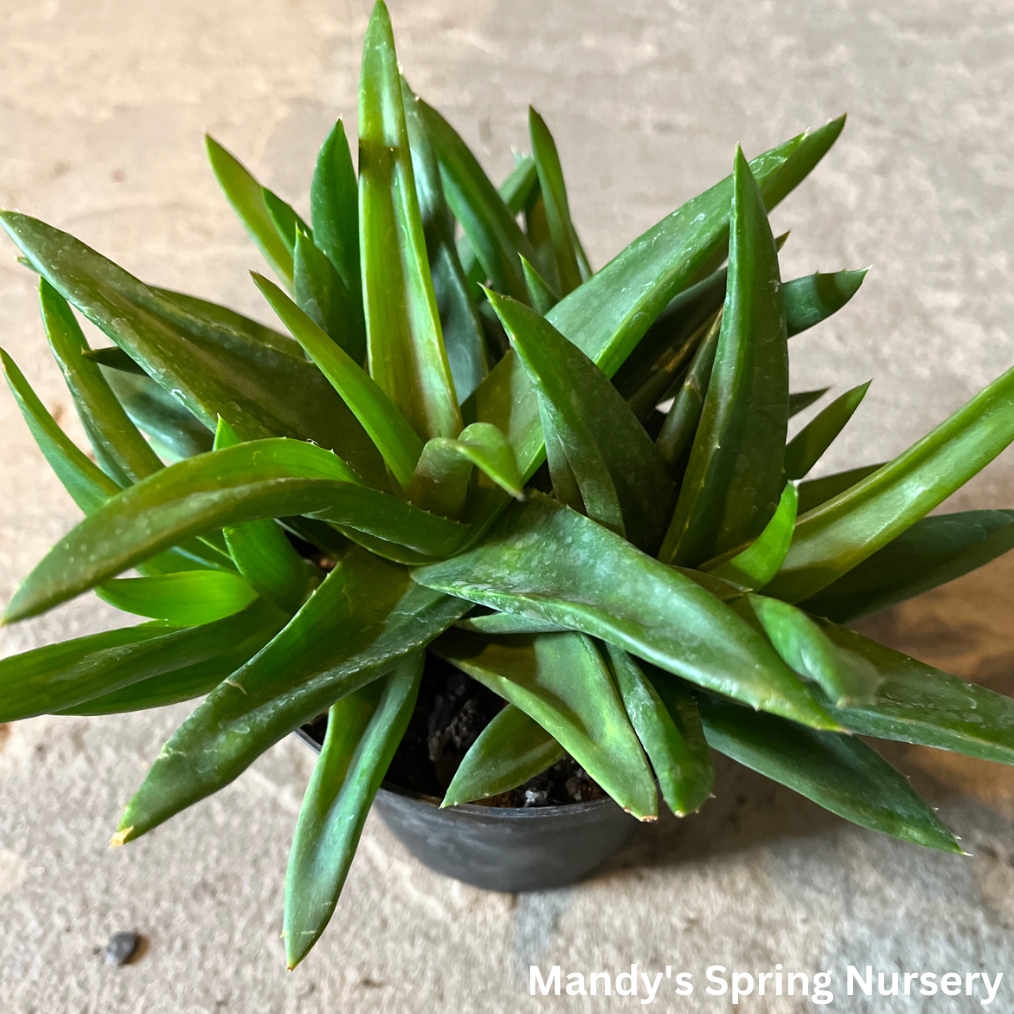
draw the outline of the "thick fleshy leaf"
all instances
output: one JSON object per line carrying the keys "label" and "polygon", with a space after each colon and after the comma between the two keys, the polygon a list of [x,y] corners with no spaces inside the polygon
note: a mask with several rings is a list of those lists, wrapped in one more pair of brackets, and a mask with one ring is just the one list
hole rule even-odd
{"label": "thick fleshy leaf", "polygon": [[443,634],[430,649],[523,711],[554,737],[617,803],[640,819],[653,819],[657,814],[656,790],[648,763],[625,711],[608,667],[592,640],[578,633],[519,635],[499,640],[455,629]]}
{"label": "thick fleshy leaf", "polygon": [[373,441],[399,483],[404,487],[409,482],[424,444],[409,422],[388,395],[369,375],[277,286],[262,276],[254,274],[254,281],[279,317],[348,406]]}
{"label": "thick fleshy leaf", "polygon": [[568,626],[607,641],[692,682],[750,704],[817,727],[834,727],[803,685],[757,631],[695,581],[643,553],[607,529],[544,496],[533,492],[526,503],[509,508],[479,546],[454,558],[412,571],[415,579],[426,586],[496,609]]}
{"label": "thick fleshy leaf", "polygon": [[774,515],[781,489],[781,466],[786,435],[788,402],[788,360],[785,319],[776,249],[760,190],[742,153],[737,148],[732,206],[729,280],[714,365],[677,506],[659,558],[690,567],[756,537]]}
{"label": "thick fleshy leaf", "polygon": [[528,295],[529,304],[535,311],[544,316],[559,302],[560,297],[542,277],[534,266],[522,257],[521,262]]}
{"label": "thick fleshy leaf", "polygon": [[410,489],[410,500],[424,510],[456,518],[460,515],[465,504],[473,467],[477,467],[498,485],[517,499],[523,499],[523,483],[509,442],[497,428],[487,423],[473,423],[464,429],[457,439],[435,438],[427,442],[420,457]]}
{"label": "thick fleshy leaf", "polygon": [[291,970],[306,956],[331,918],[349,870],[372,802],[410,719],[418,693],[424,655],[420,652],[400,664],[391,674],[339,700],[329,711],[327,734],[304,797],[291,848],[286,879],[283,932],[288,966]]}
{"label": "thick fleshy leaf", "polygon": [[764,197],[766,206],[769,211],[776,206],[803,181],[816,166],[835,142],[845,126],[847,115],[843,114],[813,131],[805,134],[785,165],[764,187]]}
{"label": "thick fleshy leaf", "polygon": [[609,644],[608,655],[628,716],[649,758],[665,802],[678,817],[698,810],[711,793],[714,780],[713,764],[704,736],[696,703],[689,692],[681,692],[675,681],[668,680],[668,705],[631,655]]}
{"label": "thick fleshy leaf", "polygon": [[881,679],[873,666],[854,654],[840,651],[822,631],[820,626],[801,610],[786,602],[751,593],[732,606],[742,615],[756,620],[784,661],[803,677],[818,684],[826,695],[837,705],[860,703],[871,699]]}
{"label": "thick fleshy leaf", "polygon": [[856,737],[802,728],[771,715],[759,715],[732,704],[702,697],[700,707],[706,737],[713,748],[765,776],[788,787],[846,820],[909,842],[952,853],[962,852],[954,837],[905,778],[872,749]]}
{"label": "thick fleshy leaf", "polygon": [[1014,368],[1005,373],[934,430],[888,464],[800,518],[784,565],[767,590],[773,596],[795,602],[811,597],[897,537],[966,482],[1014,440]]}
{"label": "thick fleshy leaf", "polygon": [[420,99],[419,107],[439,163],[447,202],[468,238],[485,273],[496,290],[522,300],[527,298],[519,255],[535,262],[535,254],[528,240],[515,220],[515,213],[510,210],[465,143],[454,129],[438,112]]}
{"label": "thick fleshy leaf", "polygon": [[290,732],[313,719],[337,701],[387,672],[405,656],[423,647],[465,613],[467,605],[417,586],[404,569],[359,550],[349,552],[272,642],[210,694],[167,743],[124,813],[117,841],[134,839],[179,811],[232,781],[263,752]]}
{"label": "thick fleshy leaf", "polygon": [[783,491],[778,508],[771,520],[757,539],[747,547],[705,564],[702,569],[726,581],[744,588],[760,590],[774,577],[783,562],[792,538],[797,512],[798,493],[794,485],[789,482]]}
{"label": "thick fleshy leaf", "polygon": [[66,435],[51,416],[8,354],[0,348],[0,358],[8,385],[35,440],[49,464],[76,504],[87,515],[100,508],[107,500],[119,492],[119,486],[78,448]]}
{"label": "thick fleshy leaf", "polygon": [[417,98],[402,78],[406,122],[423,229],[444,344],[459,402],[465,399],[486,376],[488,369],[482,326],[455,243],[455,223],[445,198],[438,164]]}
{"label": "thick fleshy leaf", "polygon": [[356,296],[351,293],[325,254],[317,248],[307,234],[301,232],[297,234],[294,252],[294,295],[296,304],[335,342],[359,365],[365,363],[366,351],[365,330]]}
{"label": "thick fleshy leaf", "polygon": [[824,396],[831,388],[825,388],[807,391],[790,393],[789,400],[789,417],[791,418],[804,410]]}
{"label": "thick fleshy leaf", "polygon": [[804,481],[798,484],[799,503],[797,514],[801,516],[850,488],[863,479],[882,468],[886,464],[882,462],[863,466],[830,475]]}
{"label": "thick fleshy leaf", "polygon": [[855,655],[874,667],[883,679],[871,703],[839,708],[827,706],[845,728],[862,735],[955,751],[973,757],[1014,765],[1014,699],[941,671],[870,640],[855,632],[829,623],[822,623],[825,633],[844,651]]}
{"label": "thick fleshy leaf", "polygon": [[790,337],[815,326],[842,308],[857,292],[869,269],[846,270],[830,273],[818,273],[791,281],[784,286],[783,297],[785,302],[787,331]]}
{"label": "thick fleshy leaf", "polygon": [[515,351],[531,374],[540,402],[540,409],[550,421],[570,473],[576,482],[581,503],[589,516],[626,537],[637,546],[653,552],[661,540],[675,493],[663,459],[625,400],[596,365],[533,309],[491,292],[487,295],[510,337]]}
{"label": "thick fleshy leaf", "polygon": [[184,677],[198,667],[203,675],[216,674],[218,680],[224,679],[264,644],[280,626],[283,616],[266,603],[259,602],[232,616],[199,627],[176,629],[150,624],[92,635],[37,649],[0,660],[0,721],[6,722],[67,709],[148,679],[169,675]]}
{"label": "thick fleshy leaf", "polygon": [[386,476],[381,457],[352,414],[313,364],[251,340],[248,335],[198,314],[149,287],[69,235],[21,214],[2,212],[0,222],[45,278],[68,300],[134,359],[148,374],[196,415],[213,432],[220,416],[227,419],[244,441],[282,435],[311,440],[323,447],[334,449],[373,486],[384,487]]}
{"label": "thick fleshy leaf", "polygon": [[66,300],[43,278],[40,282],[40,307],[49,344],[74,400],[77,411],[97,457],[106,472],[123,485],[136,481],[161,469],[163,464],[129,418],[104,377],[100,367],[84,358],[83,353],[88,347],[83,333]]}
{"label": "thick fleshy leaf", "polygon": [[491,797],[511,790],[546,770],[562,758],[566,752],[545,729],[518,707],[507,703],[483,730],[463,758],[444,795],[441,806],[445,807]]}
{"label": "thick fleshy leaf", "polygon": [[[240,572],[256,592],[290,615],[296,612],[307,591],[312,567],[297,553],[274,519],[262,519],[224,528],[223,532],[228,549]],[[225,421],[221,419],[215,442],[215,449],[236,445],[239,440]]]}
{"label": "thick fleshy leaf", "polygon": [[702,336],[696,346],[690,366],[664,420],[656,441],[656,447],[674,476],[681,476],[685,469],[685,464],[699,426],[705,398],[714,364],[721,324],[721,316],[716,316],[711,324],[702,326]]}
{"label": "thick fleshy leaf", "polygon": [[542,633],[567,631],[572,628],[553,622],[512,613],[493,612],[487,614],[473,615],[459,621],[456,626],[462,629],[493,635],[503,635],[523,633]]}
{"label": "thick fleshy leaf", "polygon": [[225,571],[209,570],[192,570],[147,577],[115,579],[96,588],[97,595],[107,603],[123,611],[163,621],[173,626],[192,626],[212,622],[241,611],[257,598],[257,593],[242,576]]}
{"label": "thick fleshy leaf", "polygon": [[302,513],[357,528],[383,539],[402,540],[412,549],[442,557],[462,541],[462,526],[357,483],[354,474],[335,455],[309,444],[279,439],[249,442],[182,461],[121,492],[81,522],[52,548],[14,595],[5,614],[5,622],[13,622],[44,611],[112,577],[159,552],[193,536],[243,522]]}
{"label": "thick fleshy leaf", "polygon": [[789,442],[785,449],[784,472],[787,479],[796,480],[803,478],[814,466],[851,418],[863,399],[870,383],[866,382],[846,392],[826,407]]}
{"label": "thick fleshy leaf", "polygon": [[314,243],[330,260],[349,292],[353,294],[358,317],[358,329],[363,329],[359,240],[358,183],[343,123],[339,117],[320,150],[311,186],[310,201]]}
{"label": "thick fleshy leaf", "polygon": [[210,136],[206,136],[207,153],[214,173],[230,204],[272,268],[285,284],[291,288],[293,281],[293,268],[291,246],[280,233],[264,198],[264,189],[241,163],[230,153]]}
{"label": "thick fleshy leaf", "polygon": [[370,375],[404,413],[421,438],[456,437],[462,427],[460,413],[442,337],[439,315],[429,267],[403,105],[400,78],[389,15],[383,2],[375,4],[364,42],[359,107],[359,165],[360,245]]}
{"label": "thick fleshy leaf", "polygon": [[290,254],[294,254],[295,248],[296,236],[301,233],[309,235],[311,232],[310,228],[301,218],[290,205],[269,189],[265,187],[263,191],[264,202],[268,210],[270,217],[283,241],[289,249]]}
{"label": "thick fleshy leaf", "polygon": [[571,219],[568,197],[556,144],[543,119],[533,108],[529,106],[529,129],[547,221],[553,245],[561,294],[565,295],[579,286],[591,273]]}
{"label": "thick fleshy leaf", "polygon": [[891,606],[979,568],[1014,548],[1014,510],[980,510],[927,517],[916,523],[888,544],[803,604],[806,611],[840,622],[846,622]]}

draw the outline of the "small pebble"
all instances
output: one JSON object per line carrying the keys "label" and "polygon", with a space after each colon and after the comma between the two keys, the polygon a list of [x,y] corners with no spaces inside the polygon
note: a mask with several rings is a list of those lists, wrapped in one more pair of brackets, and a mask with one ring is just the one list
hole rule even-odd
{"label": "small pebble", "polygon": [[525,807],[534,806],[541,806],[546,805],[548,798],[548,792],[544,790],[540,790],[526,789],[525,794]]}
{"label": "small pebble", "polygon": [[105,948],[105,959],[107,964],[119,966],[126,964],[136,952],[140,942],[140,936],[133,932],[118,932],[110,938]]}

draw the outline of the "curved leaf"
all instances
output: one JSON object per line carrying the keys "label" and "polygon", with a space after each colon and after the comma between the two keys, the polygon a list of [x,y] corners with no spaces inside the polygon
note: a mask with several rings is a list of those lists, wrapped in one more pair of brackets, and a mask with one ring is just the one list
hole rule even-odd
{"label": "curved leaf", "polygon": [[253,274],[255,283],[279,317],[348,406],[373,441],[399,483],[404,487],[409,482],[424,444],[398,407],[370,376],[278,287],[262,276]]}
{"label": "curved leaf", "polygon": [[653,819],[657,814],[656,790],[649,766],[603,659],[591,639],[576,633],[520,635],[505,639],[496,639],[453,629],[433,643],[430,649],[526,713],[546,730],[586,770],[619,805],[640,819]]}
{"label": "curved leaf", "polygon": [[423,647],[465,613],[467,605],[415,586],[404,569],[358,550],[348,553],[271,643],[214,690],[167,743],[122,817],[118,842],[136,838],[179,811],[232,781],[263,752],[289,732],[312,720],[338,700],[386,673],[405,656]]}
{"label": "curved leaf", "polygon": [[546,770],[565,756],[566,752],[546,730],[519,708],[507,703],[482,731],[465,755],[445,792],[441,807],[456,805],[501,794],[519,786]]}
{"label": "curved leaf", "polygon": [[364,42],[359,107],[359,163],[360,241],[369,366],[373,379],[396,403],[423,439],[439,436],[456,437],[461,428],[461,419],[444,345],[426,249],[402,99],[401,85],[389,15],[382,1],[373,10]]}
{"label": "curved leaf", "polygon": [[493,635],[504,635],[526,633],[564,632],[571,628],[552,622],[511,613],[493,612],[491,613],[469,616],[455,623],[457,628]]}
{"label": "curved leaf", "polygon": [[119,493],[59,541],[17,590],[5,613],[5,623],[41,613],[171,546],[194,535],[243,522],[302,513],[355,527],[381,538],[403,539],[410,548],[440,556],[454,550],[464,531],[460,525],[359,484],[349,469],[334,455],[312,445],[278,439],[246,443],[182,461]]}
{"label": "curved leaf", "polygon": [[293,268],[291,248],[279,232],[264,197],[264,189],[241,163],[208,134],[206,138],[207,154],[215,175],[230,204],[276,274],[291,288],[293,281]]}
{"label": "curved leaf", "polygon": [[257,651],[279,628],[283,617],[267,603],[255,602],[242,612],[202,626],[179,629],[150,624],[92,635],[37,649],[0,660],[0,721],[6,722],[64,710],[152,678],[169,675],[178,677],[199,666],[206,676],[210,664],[220,681]]}
{"label": "curved leaf", "polygon": [[297,234],[311,234],[310,228],[295,211],[291,206],[268,188],[262,188],[263,198],[271,219],[279,235],[288,248],[290,253],[294,254]]}
{"label": "curved leaf", "polygon": [[257,599],[257,594],[242,576],[225,571],[209,570],[192,570],[147,577],[116,579],[96,588],[96,592],[103,601],[123,611],[163,621],[173,626],[192,626],[212,622],[241,611]]}
{"label": "curved leaf", "polygon": [[807,611],[840,622],[846,622],[891,606],[979,568],[1014,548],[1014,510],[980,510],[927,517],[916,523],[888,544],[803,604]]}
{"label": "curved leaf", "polygon": [[293,968],[305,957],[327,925],[333,913],[353,859],[370,807],[409,721],[417,697],[422,669],[422,652],[405,660],[388,676],[340,699],[329,711],[327,733],[300,810],[287,868],[283,932],[289,969]]}
{"label": "curved leaf", "polygon": [[1014,368],[1005,373],[938,427],[888,464],[800,518],[784,565],[767,590],[771,595],[794,602],[811,597],[898,536],[964,484],[1014,439]]}
{"label": "curved leaf", "polygon": [[824,396],[831,388],[826,388],[807,391],[790,393],[789,400],[789,417],[791,418],[804,410]]}
{"label": "curved leaf", "polygon": [[882,468],[885,462],[862,466],[842,472],[804,481],[798,484],[799,503],[797,514],[801,516],[850,488],[863,479]]}
{"label": "curved leaf", "polygon": [[[597,366],[533,309],[490,291],[487,296],[509,335],[514,349],[531,375],[544,413],[560,446],[568,472],[577,484],[579,500],[590,517],[625,536],[638,547],[653,550],[661,542],[675,490],[662,457],[625,401]],[[558,473],[550,458],[550,469],[556,484]]]}
{"label": "curved leaf", "polygon": [[670,678],[662,697],[631,655],[609,644],[608,654],[627,713],[649,758],[665,802],[678,817],[697,811],[710,795],[714,780],[713,764],[703,732],[697,706],[690,693],[681,691]]}
{"label": "curved leaf", "polygon": [[788,480],[800,480],[811,470],[851,418],[863,399],[871,382],[866,382],[843,394],[825,408],[788,443],[785,450],[784,473]]}
{"label": "curved leaf", "polygon": [[741,151],[737,149],[732,203],[729,282],[712,373],[676,509],[660,555],[661,560],[692,566],[756,537],[774,514],[780,492],[788,407],[788,361],[785,318],[776,250],[759,187]]}
{"label": "curved leaf", "polygon": [[700,708],[705,732],[710,746],[746,766],[790,788],[828,810],[855,824],[916,844],[951,853],[962,851],[951,833],[901,774],[858,738],[802,728],[770,715],[758,715],[738,706],[701,697]]}
{"label": "curved leaf", "polygon": [[414,570],[413,576],[420,584],[496,609],[561,624],[602,639],[701,686],[816,727],[834,727],[803,685],[755,629],[693,580],[641,552],[607,529],[535,492],[525,503],[508,508],[480,546],[451,559]]}
{"label": "curved leaf", "polygon": [[544,316],[559,302],[560,298],[545,279],[540,275],[535,267],[525,258],[521,257],[522,268],[528,296],[529,303],[536,312]]}
{"label": "curved leaf", "polygon": [[785,305],[787,332],[790,337],[809,329],[835,313],[851,300],[864,280],[868,269],[846,270],[830,273],[819,273],[793,280],[784,286],[783,293]]}

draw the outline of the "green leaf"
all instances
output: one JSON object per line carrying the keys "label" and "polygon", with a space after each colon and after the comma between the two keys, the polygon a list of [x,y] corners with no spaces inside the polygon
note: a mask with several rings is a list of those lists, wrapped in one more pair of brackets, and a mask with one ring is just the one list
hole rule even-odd
{"label": "green leaf", "polygon": [[555,142],[543,119],[533,108],[529,106],[529,130],[549,229],[552,239],[560,284],[560,291],[564,296],[579,286],[592,274],[573,225],[560,161]]}
{"label": "green leaf", "polygon": [[455,773],[441,803],[442,807],[457,805],[501,794],[523,784],[550,767],[565,756],[565,751],[547,731],[518,707],[507,703],[483,730],[465,755]]}
{"label": "green leaf", "polygon": [[545,316],[561,299],[549,284],[525,258],[521,256],[521,261],[528,297],[529,303],[538,314]]}
{"label": "green leaf", "polygon": [[66,435],[43,405],[19,369],[6,352],[0,349],[0,357],[8,384],[31,433],[50,466],[78,507],[86,514],[94,512],[119,491],[117,484],[88,458]]}
{"label": "green leaf", "polygon": [[495,289],[521,300],[527,298],[519,255],[523,255],[533,263],[536,259],[534,251],[515,219],[515,213],[510,210],[465,143],[450,124],[434,109],[420,99],[419,106],[439,163],[447,202],[470,242],[483,269]]}
{"label": "green leaf", "polygon": [[523,633],[542,633],[566,631],[570,628],[554,622],[503,612],[494,612],[489,614],[472,615],[459,621],[456,626],[461,629],[494,635],[505,635]]}
{"label": "green leaf", "polygon": [[691,364],[668,412],[656,439],[656,446],[672,475],[680,475],[698,429],[714,364],[722,318],[719,314],[711,324],[702,326],[703,338],[697,343]]}
{"label": "green leaf", "polygon": [[788,400],[788,361],[785,318],[776,249],[759,187],[741,151],[737,149],[732,203],[729,282],[713,370],[677,506],[660,555],[663,561],[694,565],[757,536],[775,512],[781,488],[781,466],[786,435]]}
{"label": "green leaf", "polygon": [[182,809],[229,783],[271,745],[339,700],[387,672],[405,656],[425,646],[465,612],[468,606],[414,585],[405,569],[359,550],[351,550],[313,593],[292,620],[267,646],[211,693],[166,744],[121,820],[120,841],[134,839]]}
{"label": "green leaf", "polygon": [[241,163],[229,152],[210,136],[206,136],[207,154],[217,180],[234,210],[272,268],[285,284],[291,287],[293,282],[293,268],[291,246],[279,232],[265,199],[264,189]]}
{"label": "green leaf", "polygon": [[703,565],[702,569],[726,581],[747,589],[760,590],[775,576],[786,556],[792,537],[796,520],[798,495],[795,486],[789,482],[784,489],[777,509],[771,520],[757,539],[744,549],[738,550]]}
{"label": "green leaf", "polygon": [[838,495],[873,473],[884,467],[884,463],[875,463],[814,479],[804,481],[798,484],[799,501],[798,512],[800,516]]}
{"label": "green leaf", "polygon": [[[228,527],[223,530],[228,549],[240,572],[257,592],[289,615],[295,613],[302,602],[308,587],[310,572],[307,562],[298,554],[275,521],[266,519]],[[215,443],[215,449],[236,445],[239,440],[225,421],[221,419]]]}
{"label": "green leaf", "polygon": [[846,114],[829,121],[821,127],[804,135],[790,157],[763,189],[766,206],[770,212],[777,205],[808,176],[835,142],[845,126]]}
{"label": "green leaf", "polygon": [[577,483],[580,500],[589,516],[626,537],[640,548],[654,550],[662,538],[675,491],[664,462],[653,443],[620,394],[592,361],[532,308],[489,291],[488,298],[510,336],[513,347],[533,378],[541,407],[559,441],[567,467]]}
{"label": "green leaf", "polygon": [[791,281],[785,285],[783,290],[788,336],[793,336],[814,326],[835,313],[851,300],[864,280],[868,268],[860,270],[844,270],[832,273],[818,273]]}
{"label": "green leaf", "polygon": [[916,523],[888,544],[803,604],[807,611],[840,622],[848,622],[913,597],[979,568],[1014,548],[1014,510],[980,510],[927,517]]}
{"label": "green leaf", "polygon": [[789,393],[789,417],[791,418],[804,410],[824,396],[831,388],[824,388],[809,391]]}
{"label": "green leaf", "polygon": [[43,278],[40,282],[40,306],[48,341],[75,403],[80,418],[98,459],[106,471],[121,485],[136,481],[161,469],[162,463],[131,421],[103,376],[100,367],[84,358],[83,353],[88,347],[83,333],[66,300]]}
{"label": "green leaf", "polygon": [[938,427],[888,464],[800,518],[784,565],[768,589],[770,594],[794,602],[811,597],[898,536],[964,484],[1014,439],[1014,369],[1005,373]]}
{"label": "green leaf", "polygon": [[361,367],[272,282],[262,276],[254,274],[255,283],[279,317],[348,406],[375,444],[400,485],[405,486],[410,480],[424,445],[408,421],[388,395]]}
{"label": "green leaf", "polygon": [[357,314],[357,326],[364,327],[362,316],[362,290],[359,239],[358,183],[342,120],[339,118],[320,149],[311,186],[310,200],[314,242],[326,255],[353,296]]}
{"label": "green leaf", "polygon": [[473,467],[477,467],[516,499],[523,499],[523,484],[510,444],[500,431],[489,423],[474,423],[463,429],[458,439],[432,438],[423,448],[410,489],[411,501],[424,510],[457,518],[464,507]]}
{"label": "green leaf", "polygon": [[560,624],[600,638],[703,687],[808,724],[833,727],[799,681],[757,631],[695,581],[649,557],[609,530],[535,492],[524,504],[508,508],[480,546],[451,559],[414,570],[413,578],[426,586],[500,610]]}
{"label": "green leaf", "polygon": [[713,763],[704,736],[697,706],[689,692],[681,691],[672,680],[668,682],[664,700],[635,660],[624,651],[609,644],[608,654],[626,711],[649,758],[665,802],[678,817],[694,812],[710,797],[714,779]]}
{"label": "green leaf", "polygon": [[519,635],[500,640],[455,629],[443,634],[430,649],[526,713],[549,733],[621,807],[640,819],[654,819],[657,814],[656,791],[651,771],[603,658],[590,639],[578,633]]}
{"label": "green leaf", "polygon": [[811,470],[850,419],[862,401],[871,382],[866,382],[843,394],[824,409],[786,445],[784,468],[785,476],[790,480],[801,479]]}
{"label": "green leaf", "polygon": [[856,824],[916,844],[951,853],[962,853],[952,834],[904,778],[865,743],[854,737],[802,728],[770,715],[759,715],[732,704],[701,697],[700,708],[705,732],[710,746],[746,766],[790,788],[828,810]]}
{"label": "green leaf", "polygon": [[827,706],[844,727],[858,734],[955,751],[968,756],[1014,765],[1014,700],[934,668],[831,623],[822,623],[825,633],[840,648],[872,665],[883,679],[871,703],[845,707]]}
{"label": "green leaf", "polygon": [[168,392],[172,394],[213,432],[220,416],[227,419],[244,441],[273,436],[292,436],[334,449],[370,484],[384,489],[387,481],[382,459],[352,414],[314,365],[251,339],[248,334],[189,311],[185,306],[154,290],[70,236],[26,216],[3,211],[0,222],[54,288],[102,330]]}
{"label": "green leaf", "polygon": [[306,233],[298,233],[296,239],[294,258],[294,301],[304,313],[350,356],[357,365],[364,363],[366,356],[365,330],[356,296],[349,291],[326,255],[315,246],[311,238]]}
{"label": "green leaf", "polygon": [[225,571],[209,570],[193,570],[148,577],[116,579],[96,588],[96,592],[103,601],[123,611],[164,621],[174,626],[192,626],[212,622],[241,611],[257,598],[257,594],[242,576]]}
{"label": "green leaf", "polygon": [[818,684],[827,696],[837,705],[857,703],[871,699],[880,681],[874,668],[858,656],[840,651],[822,631],[820,626],[801,610],[786,602],[751,593],[733,605],[741,615],[755,618],[783,660],[800,675]]}
{"label": "green leaf", "polygon": [[295,250],[296,236],[300,233],[311,235],[311,229],[301,218],[289,204],[275,194],[265,186],[262,190],[265,205],[279,235],[287,246],[292,255]]}
{"label": "green leaf", "polygon": [[358,483],[353,473],[333,454],[308,444],[281,439],[249,442],[182,461],[119,493],[83,521],[54,546],[16,592],[3,619],[9,623],[43,612],[192,536],[248,521],[303,513],[360,529],[379,538],[402,540],[410,548],[436,556],[450,552],[462,541],[463,527]]}
{"label": "green leaf", "polygon": [[423,440],[437,436],[456,437],[463,427],[444,345],[426,249],[402,99],[400,78],[389,16],[383,2],[376,3],[364,40],[359,109],[359,153],[360,235],[370,374],[405,414]]}
{"label": "green leaf", "polygon": [[515,216],[528,209],[539,194],[539,179],[535,159],[531,156],[514,152],[515,167],[499,186],[498,193],[510,212]]}
{"label": "green leaf", "polygon": [[92,635],[40,648],[0,660],[0,721],[7,722],[67,709],[147,680],[164,676],[184,676],[198,666],[205,676],[213,671],[221,681],[262,646],[280,626],[281,615],[266,603],[259,602],[227,618],[193,628],[172,629],[150,624]]}
{"label": "green leaf", "polygon": [[482,326],[455,243],[455,223],[445,198],[438,164],[419,105],[419,101],[403,78],[402,90],[408,136],[426,246],[443,339],[457,397],[460,402],[473,391],[487,374],[488,368]]}
{"label": "green leaf", "polygon": [[418,653],[400,664],[391,674],[339,700],[329,711],[327,734],[302,803],[289,858],[286,882],[283,933],[289,970],[306,956],[327,925],[333,913],[353,859],[370,807],[409,721],[418,694],[424,653]]}

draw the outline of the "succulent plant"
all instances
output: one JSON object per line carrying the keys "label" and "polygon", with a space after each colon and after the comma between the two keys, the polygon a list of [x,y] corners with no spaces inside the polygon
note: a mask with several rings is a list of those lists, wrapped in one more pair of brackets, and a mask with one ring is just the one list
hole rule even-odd
{"label": "succulent plant", "polygon": [[[844,271],[783,281],[767,213],[804,179],[839,136],[844,117],[747,161],[737,148],[732,175],[670,214],[593,274],[572,223],[556,146],[542,118],[530,112],[532,153],[496,188],[451,125],[412,92],[399,72],[387,10],[378,2],[364,40],[357,172],[340,120],[323,144],[312,180],[310,225],[213,140],[207,146],[217,179],[282,284],[253,276],[285,330],[271,329],[208,301],[146,285],[69,235],[22,214],[3,213],[2,223],[40,279],[43,325],[95,453],[90,458],[69,440],[5,354],[7,381],[42,452],[85,516],[26,578],[6,610],[5,623],[36,615],[88,590],[147,622],[38,649],[0,661],[0,722],[46,713],[100,716],[205,697],[163,748],[125,812],[113,843],[128,842],[231,781],[272,744],[327,711],[327,734],[299,816],[287,877],[284,932],[290,967],[304,957],[332,915],[370,806],[411,717],[426,659],[456,665],[506,702],[467,753],[447,791],[445,805],[481,799],[522,783],[568,753],[628,812],[650,821],[662,801],[679,816],[696,811],[713,791],[713,748],[857,824],[946,852],[961,852],[951,831],[862,736],[917,743],[1014,764],[1014,703],[905,656],[840,625],[964,574],[1014,546],[1014,511],[927,515],[1014,439],[1014,371],[1005,374],[898,458],[815,479],[806,477],[861,402],[866,384],[841,395],[787,441],[787,420],[826,393],[788,391],[788,339],[838,311],[858,289],[864,272]],[[115,345],[90,350],[74,310],[102,330]]]}

